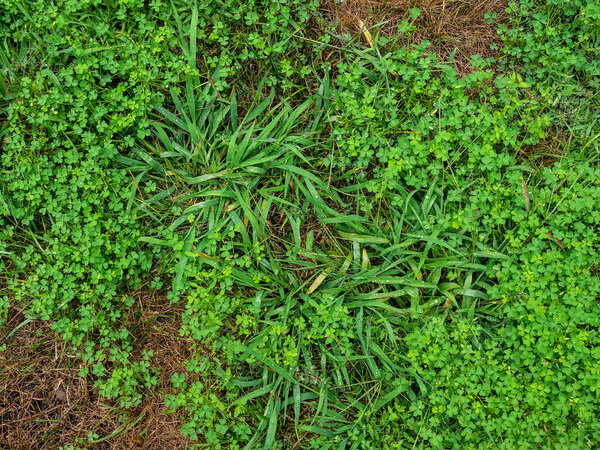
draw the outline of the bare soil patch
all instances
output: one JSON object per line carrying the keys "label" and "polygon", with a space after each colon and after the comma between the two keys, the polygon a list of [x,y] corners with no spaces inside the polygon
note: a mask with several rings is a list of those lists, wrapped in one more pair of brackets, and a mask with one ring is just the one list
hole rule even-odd
{"label": "bare soil patch", "polygon": [[[419,45],[423,39],[432,43],[430,49],[436,53],[440,61],[448,61],[455,50],[454,63],[458,72],[463,75],[473,70],[469,61],[472,55],[479,54],[484,58],[497,56],[501,40],[497,33],[498,23],[504,23],[507,19],[506,9],[508,5],[508,0],[340,0],[327,0],[322,7],[322,13],[338,26],[339,31],[356,35],[360,34],[363,41],[368,44],[369,37],[365,29],[372,35],[379,34],[391,38],[398,34],[398,26],[405,20],[416,27],[414,33],[401,37],[401,42]],[[414,8],[420,9],[420,15],[413,20],[408,12]],[[488,11],[496,14],[493,23],[489,23],[485,16]]]}
{"label": "bare soil patch", "polygon": [[[6,323],[0,327],[0,344],[6,344],[6,350],[0,353],[0,448],[31,449],[53,449],[69,444],[89,446],[96,449],[181,449],[189,447],[190,443],[179,431],[183,422],[182,412],[167,413],[161,393],[169,388],[172,372],[185,370],[181,367],[188,357],[188,345],[179,336],[180,312],[168,304],[168,300],[149,294],[137,293],[136,297],[143,312],[139,332],[141,348],[154,351],[150,367],[160,367],[159,384],[154,391],[145,396],[141,405],[131,410],[122,410],[116,403],[100,397],[92,381],[78,376],[81,362],[46,322],[26,320],[18,309],[11,307]],[[95,443],[89,445],[88,436],[90,432],[96,434]]]}

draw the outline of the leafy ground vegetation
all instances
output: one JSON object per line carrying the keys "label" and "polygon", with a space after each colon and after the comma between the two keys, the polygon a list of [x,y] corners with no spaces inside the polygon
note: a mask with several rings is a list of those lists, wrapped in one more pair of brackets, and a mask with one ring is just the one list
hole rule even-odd
{"label": "leafy ground vegetation", "polygon": [[460,1],[456,0],[245,1],[5,0],[0,8],[0,446],[8,448],[467,448],[600,447],[600,7],[595,0]]}

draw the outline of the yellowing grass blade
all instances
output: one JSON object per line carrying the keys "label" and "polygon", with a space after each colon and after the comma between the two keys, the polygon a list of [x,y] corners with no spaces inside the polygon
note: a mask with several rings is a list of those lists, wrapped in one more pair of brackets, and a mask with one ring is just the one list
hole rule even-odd
{"label": "yellowing grass blade", "polygon": [[306,294],[310,294],[316,290],[323,282],[329,274],[330,273],[329,269],[325,269],[314,281],[309,288]]}

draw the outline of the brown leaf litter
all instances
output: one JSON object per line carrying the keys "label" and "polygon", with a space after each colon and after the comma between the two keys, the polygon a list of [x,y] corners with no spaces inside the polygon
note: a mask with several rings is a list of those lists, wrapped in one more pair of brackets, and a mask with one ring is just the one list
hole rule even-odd
{"label": "brown leaf litter", "polygon": [[23,449],[51,449],[70,444],[88,446],[88,433],[96,433],[94,449],[176,449],[189,447],[190,442],[179,432],[184,419],[177,413],[167,413],[161,393],[170,386],[170,377],[174,371],[184,371],[182,365],[189,357],[189,345],[179,337],[180,313],[163,298],[147,293],[134,294],[142,313],[139,331],[139,347],[154,351],[150,366],[161,368],[158,387],[145,395],[141,405],[129,410],[121,410],[116,403],[100,397],[92,381],[78,376],[81,362],[51,329],[49,323],[35,320],[29,321],[14,306],[10,309],[7,322],[0,329],[0,344],[6,344],[5,351],[0,352],[0,448]]}
{"label": "brown leaf litter", "polygon": [[[420,44],[423,39],[431,42],[430,50],[436,53],[440,61],[448,61],[451,54],[456,50],[454,57],[454,64],[459,74],[464,75],[474,70],[469,61],[471,56],[478,54],[485,58],[497,56],[501,40],[497,32],[498,23],[505,23],[507,19],[506,9],[508,5],[507,0],[326,0],[321,7],[321,12],[335,24],[339,32],[360,35],[363,43],[371,45],[374,35],[379,34],[392,39],[397,34],[399,25],[405,20],[415,27],[414,32],[401,38],[402,43]],[[411,18],[409,11],[414,8],[420,9],[420,15],[416,18]],[[494,21],[490,24],[485,16],[489,10],[496,15]]]}

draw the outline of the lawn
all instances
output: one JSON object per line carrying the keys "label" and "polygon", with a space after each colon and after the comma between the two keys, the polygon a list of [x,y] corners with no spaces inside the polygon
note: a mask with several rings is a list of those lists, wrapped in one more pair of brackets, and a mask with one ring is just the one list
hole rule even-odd
{"label": "lawn", "polygon": [[247,0],[3,0],[0,4],[0,448],[390,449],[395,448],[595,448],[600,446],[600,5],[597,0]]}

